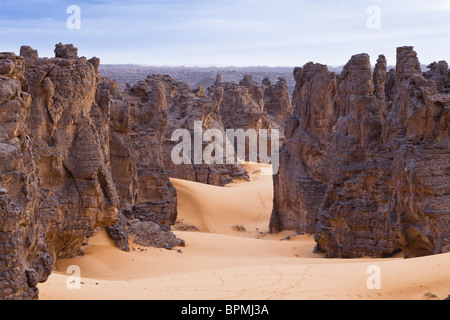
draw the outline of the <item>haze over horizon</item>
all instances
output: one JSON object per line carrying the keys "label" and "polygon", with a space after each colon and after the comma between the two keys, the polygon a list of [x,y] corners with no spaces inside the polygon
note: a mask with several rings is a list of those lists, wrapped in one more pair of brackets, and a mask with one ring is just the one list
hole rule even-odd
{"label": "haze over horizon", "polygon": [[[72,43],[79,48],[79,55],[89,57],[98,56],[104,64],[140,64],[154,66],[233,66],[237,67],[250,66],[298,66],[311,61],[334,66],[345,65],[352,55],[364,52],[370,54],[373,65],[379,54],[385,54],[389,65],[395,65],[396,47],[408,45],[414,46],[423,65],[440,60],[450,61],[450,22],[450,2],[443,0],[401,0],[397,1],[379,0],[364,1],[348,0],[335,1],[327,0],[251,0],[211,1],[201,0],[183,1],[179,0],[85,1],[74,1],[40,0],[36,1],[6,0],[1,2],[0,23],[1,51],[18,52],[21,45],[29,45],[38,50],[41,56],[52,57],[55,43]],[[66,23],[71,14],[66,11],[71,4],[81,8],[81,29],[69,29]],[[371,5],[379,9],[379,27],[368,28],[375,11],[370,11]]]}

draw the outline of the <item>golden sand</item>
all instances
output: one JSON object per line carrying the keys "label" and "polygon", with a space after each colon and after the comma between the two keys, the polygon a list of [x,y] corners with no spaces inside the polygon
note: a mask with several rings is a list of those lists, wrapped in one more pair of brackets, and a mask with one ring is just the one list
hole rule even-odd
{"label": "golden sand", "polygon": [[[133,250],[129,253],[122,252],[115,247],[104,231],[91,240],[89,246],[84,248],[86,256],[59,260],[55,270],[46,283],[39,285],[40,299],[135,299],[162,300],[179,299],[183,300],[216,299],[270,300],[285,299],[293,300],[314,299],[399,299],[404,300],[443,299],[450,294],[450,254],[407,260],[397,257],[383,260],[365,259],[328,259],[313,253],[315,242],[311,235],[294,235],[294,231],[273,235],[268,235],[268,227],[273,201],[273,190],[272,177],[261,175],[261,166],[248,164],[246,168],[251,174],[251,182],[237,182],[223,188],[181,180],[171,179],[178,192],[179,216],[175,231],[176,235],[186,241],[186,247],[170,251],[162,249],[146,248],[132,245]],[[70,290],[66,284],[71,274],[67,274],[68,266],[78,266],[81,273],[81,288]],[[375,266],[380,273],[378,278],[371,271],[370,266]]]}

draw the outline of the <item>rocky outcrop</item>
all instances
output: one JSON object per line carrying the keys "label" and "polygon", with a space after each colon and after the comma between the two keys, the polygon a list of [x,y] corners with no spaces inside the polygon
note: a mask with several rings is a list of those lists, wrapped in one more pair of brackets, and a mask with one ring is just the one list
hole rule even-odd
{"label": "rocky outcrop", "polygon": [[[84,58],[74,58],[70,60],[60,58],[36,60],[36,53],[27,46],[21,49],[26,58],[14,57],[15,67],[7,73],[10,78],[0,87],[8,92],[3,105],[6,114],[0,117],[7,125],[2,132],[9,147],[2,150],[3,166],[0,175],[1,186],[4,190],[2,212],[2,231],[1,238],[8,242],[4,246],[8,251],[0,254],[1,261],[9,261],[8,254],[14,253],[13,263],[7,263],[7,274],[1,276],[2,288],[1,299],[37,298],[36,284],[47,279],[57,258],[72,257],[81,253],[80,249],[89,237],[95,234],[97,228],[114,223],[117,213],[118,196],[112,180],[109,162],[109,151],[106,143],[109,120],[105,117],[95,124],[91,114],[95,101],[98,71]],[[8,279],[14,282],[5,285]]]}
{"label": "rocky outcrop", "polygon": [[[36,283],[45,281],[50,273],[56,258],[76,256],[86,239],[94,234],[96,228],[111,223],[115,220],[117,195],[112,184],[108,162],[108,152],[101,142],[104,138],[94,124],[89,114],[95,99],[97,70],[84,58],[69,60],[61,59],[38,59],[33,65],[31,60],[8,54],[14,66],[5,73],[11,79],[6,79],[0,90],[9,93],[4,96],[2,107],[5,113],[1,118],[6,127],[2,131],[6,144],[11,146],[2,150],[3,166],[0,176],[1,186],[4,190],[2,212],[2,223],[7,229],[2,230],[2,238],[8,243],[3,246],[8,251],[1,255],[3,261],[9,261],[7,254],[15,252],[14,264],[7,263],[7,272],[15,273],[17,277],[6,276],[1,279],[12,279],[15,283],[3,287],[2,298],[35,298],[37,294]],[[27,87],[28,93],[21,92]]]}
{"label": "rocky outcrop", "polygon": [[71,44],[67,44],[65,45],[61,43],[60,43],[58,44],[57,44],[54,51],[55,55],[56,58],[69,59],[77,58],[78,56],[78,49]]}
{"label": "rocky outcrop", "polygon": [[448,93],[450,90],[450,84],[449,67],[447,61],[440,61],[438,62],[434,62],[427,67],[430,70],[426,72],[425,71],[424,76],[426,79],[431,80],[436,83],[437,88],[440,92],[444,91]]}
{"label": "rocky outcrop", "polygon": [[[400,218],[402,231],[400,245],[407,256],[418,256],[450,252],[450,155],[450,95],[438,92],[436,82],[427,80],[415,69],[411,70],[410,66],[418,63],[417,55],[411,47],[398,48],[397,75],[395,90],[396,94],[392,104],[390,118],[395,120],[388,124],[390,139],[385,135],[383,136],[395,154],[392,179],[397,182],[395,189],[396,211]],[[403,136],[401,145],[394,151],[391,146],[399,143],[394,131],[400,129]]]}
{"label": "rocky outcrop", "polygon": [[[327,189],[327,166],[325,158],[321,156],[327,141],[331,141],[332,129],[332,123],[335,117],[334,100],[334,88],[336,84],[336,75],[328,72],[327,66],[310,63],[301,68],[296,68],[294,74],[297,84],[293,97],[294,113],[286,122],[286,141],[280,152],[280,166],[279,173],[274,178],[274,211],[272,215],[270,228],[272,233],[287,229],[297,229],[303,232],[314,233],[318,206],[321,202]],[[314,165],[315,171],[309,169],[307,165]],[[315,109],[308,108],[314,104]]]}
{"label": "rocky outcrop", "polygon": [[160,247],[171,247],[185,243],[169,233],[169,227],[176,219],[176,192],[170,182],[164,167],[162,141],[167,118],[162,89],[154,88],[147,92],[138,93],[132,90],[123,99],[116,84],[106,79],[99,79],[98,71],[99,59],[78,58],[74,46],[60,44],[55,49],[56,59],[38,58],[36,51],[29,47],[22,47],[23,58],[12,53],[0,53],[0,262],[0,299],[36,299],[38,294],[37,284],[45,281],[50,274],[57,258],[72,257],[83,253],[81,248],[100,228],[114,225],[116,239],[124,250],[131,239],[142,245],[154,245]]}
{"label": "rocky outcrop", "polygon": [[264,129],[279,129],[283,131],[283,124],[293,111],[285,79],[280,78],[276,85],[272,85],[269,79],[265,79],[262,85],[254,82],[251,76],[247,75],[243,79],[239,84],[216,82],[216,86],[220,86],[224,88],[224,98],[221,104],[220,111],[226,129],[253,129],[257,130]]}
{"label": "rocky outcrop", "polygon": [[370,63],[369,56],[365,54],[357,55],[352,58],[339,76],[329,72],[326,66],[311,63],[296,69],[294,73],[297,83],[293,98],[294,114],[286,123],[286,143],[282,150],[279,174],[274,177],[275,191],[274,209],[271,221],[271,232],[288,229],[316,234],[317,250],[325,252],[328,257],[357,257],[364,256],[383,257],[391,255],[401,249],[407,257],[411,257],[449,252],[450,224],[449,160],[450,138],[449,134],[450,96],[443,93],[441,72],[437,73],[432,70],[428,75],[429,81],[423,76],[417,56],[412,47],[398,48],[396,70],[386,73],[386,59],[381,55],[373,72]]}
{"label": "rocky outcrop", "polygon": [[12,53],[0,53],[0,299],[32,299],[37,297],[38,291],[36,287],[38,282],[46,280],[51,271],[53,262],[51,256],[46,252],[41,233],[42,228],[39,221],[38,204],[38,183],[36,173],[36,166],[31,149],[30,129],[29,125],[31,98],[29,94],[22,91],[22,84],[26,83],[24,72],[25,63],[23,59]]}
{"label": "rocky outcrop", "polygon": [[[145,81],[141,81],[136,84],[135,88],[146,88],[148,87],[159,88],[161,97],[160,98],[166,102],[168,115],[167,122],[167,128],[164,141],[165,163],[167,170],[169,170],[171,177],[219,186],[223,186],[238,178],[248,179],[247,172],[238,163],[230,164],[226,160],[227,151],[224,143],[223,159],[217,163],[209,164],[204,161],[200,163],[196,163],[194,154],[195,150],[194,142],[195,132],[195,122],[201,122],[202,131],[204,132],[210,129],[219,131],[225,139],[226,137],[225,130],[219,112],[220,104],[223,98],[223,91],[220,87],[213,90],[207,95],[203,86],[196,90],[191,90],[188,84],[182,82],[178,82],[167,76],[149,76]],[[172,152],[179,141],[172,141],[172,134],[179,129],[185,129],[189,132],[191,139],[191,147],[190,162],[185,164],[175,164],[172,158]],[[200,153],[202,153],[211,141],[202,141]]]}
{"label": "rocky outcrop", "polygon": [[169,231],[169,227],[175,223],[177,216],[177,200],[176,191],[170,181],[165,166],[164,152],[162,144],[167,124],[167,103],[163,86],[160,82],[148,83],[142,81],[122,94],[117,83],[105,78],[99,84],[99,105],[111,109],[111,136],[110,140],[112,175],[120,196],[120,211],[118,223],[107,228],[108,233],[115,241],[117,246],[122,250],[129,251],[129,239],[141,245],[171,248],[184,245],[184,241],[177,238]]}
{"label": "rocky outcrop", "polygon": [[29,46],[22,46],[20,49],[20,55],[24,60],[25,64],[25,68],[27,68],[32,65],[36,63],[39,60],[38,51],[34,49]]}
{"label": "rocky outcrop", "polygon": [[[264,86],[254,82],[251,76],[245,76],[240,84],[230,83],[221,83],[221,75],[217,75],[214,85],[206,90],[202,86],[195,90],[191,90],[188,84],[176,81],[168,76],[150,76],[141,84],[159,82],[164,86],[168,108],[168,127],[164,144],[166,156],[166,166],[170,173],[171,177],[194,181],[219,186],[223,186],[238,178],[249,179],[246,171],[238,164],[229,164],[227,156],[236,159],[236,141],[228,141],[230,145],[235,147],[231,155],[224,142],[223,159],[222,163],[207,164],[204,160],[202,164],[194,163],[195,155],[195,146],[192,142],[191,151],[191,163],[175,165],[171,158],[172,152],[179,141],[172,141],[172,134],[179,129],[187,129],[192,139],[195,135],[195,122],[202,122],[202,131],[217,130],[225,140],[228,139],[226,130],[243,130],[254,129],[258,134],[261,129],[268,130],[268,152],[270,153],[272,145],[270,131],[277,128],[280,132],[281,143],[284,139],[284,121],[293,112],[286,83],[281,77],[277,84],[273,86],[267,78]],[[203,141],[201,151],[205,150],[212,141]],[[246,153],[248,161],[249,149],[247,140]],[[270,108],[270,115],[265,108],[265,102]]]}
{"label": "rocky outcrop", "polygon": [[[251,76],[247,74],[239,84],[233,83],[222,83],[219,76],[212,89],[223,88],[224,92],[224,96],[220,106],[220,114],[226,130],[255,130],[259,139],[260,130],[268,130],[268,136],[267,147],[269,154],[272,146],[271,136],[272,129],[279,130],[279,143],[281,144],[285,141],[284,132],[284,123],[288,117],[292,114],[292,107],[287,87],[286,81],[281,77],[276,85],[272,85],[269,79],[265,78],[262,85],[254,82]],[[249,160],[249,145],[247,140],[246,147],[246,160]]]}
{"label": "rocky outcrop", "polygon": [[282,78],[279,78],[277,83],[273,85],[268,78],[263,79],[264,93],[264,108],[273,119],[280,124],[284,125],[289,116],[293,115],[293,110],[289,93],[286,79]]}
{"label": "rocky outcrop", "polygon": [[[47,228],[45,239],[50,251],[55,253],[54,258],[74,256],[87,238],[93,235],[96,228],[108,225],[115,221],[117,214],[118,195],[111,176],[108,141],[109,123],[108,110],[97,110],[96,99],[98,70],[85,58],[74,57],[57,46],[60,56],[72,56],[70,60],[65,58],[41,59],[28,67],[26,73],[32,98],[31,111],[31,129],[33,152],[38,170],[38,176],[41,186],[41,198],[39,209],[41,215],[48,216],[51,222]],[[73,52],[70,46],[67,51]]]}

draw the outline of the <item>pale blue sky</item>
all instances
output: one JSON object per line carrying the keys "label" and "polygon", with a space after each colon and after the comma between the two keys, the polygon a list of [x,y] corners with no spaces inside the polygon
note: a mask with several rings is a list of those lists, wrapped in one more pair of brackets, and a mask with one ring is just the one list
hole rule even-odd
{"label": "pale blue sky", "polygon": [[[429,63],[436,60],[450,60],[450,0],[217,0],[148,0],[114,1],[0,0],[0,51],[11,51],[18,52],[21,45],[26,44],[38,49],[41,56],[52,56],[55,42],[74,43],[79,49],[79,55],[100,57],[103,63],[136,63],[153,65],[288,66],[298,66],[310,61],[333,65],[344,65],[353,54],[365,52],[371,54],[373,64],[380,53],[387,55],[389,64],[395,64],[396,46],[414,45],[422,63]],[[78,5],[81,9],[81,30],[69,30],[66,26],[67,15],[66,10],[69,5]],[[369,16],[366,9],[371,5],[377,5],[381,10],[381,30],[368,30],[367,23]]]}

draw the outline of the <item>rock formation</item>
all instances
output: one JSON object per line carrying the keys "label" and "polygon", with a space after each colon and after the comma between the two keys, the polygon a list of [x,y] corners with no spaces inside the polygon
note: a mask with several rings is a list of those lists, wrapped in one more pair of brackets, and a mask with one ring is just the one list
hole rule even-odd
{"label": "rock formation", "polygon": [[30,95],[22,91],[22,85],[27,84],[24,76],[25,64],[23,58],[11,53],[0,53],[0,299],[33,299],[37,297],[38,291],[36,287],[38,282],[46,280],[51,271],[53,263],[52,257],[48,254],[41,233],[42,227],[39,219],[40,215],[38,211],[38,183],[36,173],[36,165],[33,155],[30,150],[31,145],[29,124],[31,99]]}
{"label": "rock formation", "polygon": [[264,92],[264,107],[268,114],[273,117],[275,121],[284,126],[284,124],[288,118],[288,117],[292,115],[293,111],[291,100],[288,89],[287,82],[284,78],[279,78],[277,83],[274,85],[271,84],[270,80],[267,78],[263,80]]}
{"label": "rock formation", "polygon": [[[236,178],[247,177],[245,170],[237,164],[188,164],[177,166],[172,162],[171,153],[177,143],[170,140],[176,129],[186,129],[194,137],[195,122],[202,121],[202,130],[214,129],[226,138],[225,129],[280,129],[286,139],[282,150],[280,171],[274,178],[275,191],[274,208],[270,226],[272,232],[290,229],[316,234],[317,248],[329,257],[389,256],[401,249],[408,258],[450,251],[450,75],[447,62],[432,63],[428,72],[422,73],[417,56],[412,47],[398,48],[396,69],[387,72],[385,56],[380,56],[373,71],[368,54],[354,55],[339,76],[330,72],[326,66],[310,63],[294,71],[296,86],[292,102],[294,109],[293,116],[285,80],[273,85],[266,78],[260,86],[248,75],[238,84],[217,82],[206,91],[203,87],[192,91],[188,85],[165,76],[151,76],[122,92],[116,82],[98,76],[99,59],[78,57],[76,48],[70,45],[57,44],[54,59],[39,58],[36,50],[23,46],[18,57],[13,53],[0,53],[0,299],[35,299],[38,295],[37,284],[47,280],[57,259],[83,254],[82,246],[104,226],[121,250],[129,250],[129,242],[169,249],[185,243],[169,232],[177,217],[176,192],[169,179],[169,172],[174,177],[222,186]],[[210,144],[204,141],[201,146],[202,152]]]}
{"label": "rock formation", "polygon": [[98,79],[99,59],[77,58],[77,49],[70,45],[58,44],[55,50],[56,59],[39,59],[36,51],[29,47],[21,47],[21,57],[11,53],[0,53],[0,170],[0,299],[36,299],[38,294],[37,284],[46,281],[57,258],[72,257],[83,253],[81,248],[99,229],[116,223],[113,227],[116,243],[126,251],[129,238],[142,245],[154,245],[160,247],[171,247],[185,243],[169,233],[169,227],[176,219],[176,192],[170,182],[163,164],[162,140],[167,117],[162,88],[153,88],[143,96],[133,91],[129,93],[129,102],[121,97],[118,85],[106,79]]}
{"label": "rock formation", "polygon": [[438,91],[443,92],[441,91],[450,92],[450,75],[448,70],[449,68],[447,61],[441,61],[439,62],[435,62],[429,65],[428,67],[430,70],[424,73],[426,79],[434,81],[436,84]]}
{"label": "rock formation", "polygon": [[99,83],[99,106],[103,109],[110,109],[111,119],[110,127],[111,131],[110,143],[111,155],[112,176],[120,196],[119,218],[116,224],[107,228],[108,233],[115,241],[117,246],[122,250],[129,251],[129,239],[140,245],[171,248],[184,245],[184,241],[178,239],[169,231],[169,227],[175,223],[177,216],[177,200],[176,191],[170,181],[164,162],[164,153],[162,141],[167,123],[167,105],[164,88],[160,82],[150,83],[140,82],[122,94],[118,84],[104,77]]}
{"label": "rock formation", "polygon": [[[284,121],[293,112],[285,79],[280,79],[276,85],[272,85],[266,80],[266,86],[255,83],[250,76],[245,76],[240,84],[228,83],[222,83],[220,75],[218,75],[214,85],[206,90],[202,86],[195,90],[191,90],[188,84],[183,82],[178,82],[167,76],[150,76],[144,81],[140,81],[137,85],[144,86],[156,82],[163,84],[166,95],[168,114],[168,127],[164,144],[166,156],[166,166],[170,173],[171,177],[189,180],[219,186],[223,186],[237,178],[249,179],[246,172],[239,164],[228,164],[226,160],[227,152],[225,145],[223,151],[224,157],[223,164],[188,164],[174,165],[171,156],[173,150],[178,141],[171,141],[172,134],[178,129],[188,129],[193,139],[195,122],[202,121],[203,133],[209,129],[218,130],[226,140],[227,139],[226,130],[253,129],[257,131],[264,129],[269,130],[268,152],[270,152],[271,143],[270,138],[270,129],[280,129],[281,140],[284,141]],[[203,141],[202,151],[209,146],[210,141]],[[264,108],[266,102],[270,108],[271,115]],[[192,145],[191,161],[194,159],[194,145]]]}
{"label": "rock formation", "polygon": [[[225,147],[223,153],[224,155],[223,164],[208,164],[202,161],[202,164],[196,164],[194,160],[194,144],[192,140],[190,163],[186,164],[175,165],[171,157],[173,149],[180,141],[172,141],[172,135],[176,129],[185,129],[189,131],[192,139],[194,138],[195,122],[202,122],[202,130],[205,131],[210,129],[219,130],[225,139],[226,136],[223,123],[219,113],[220,104],[223,98],[223,90],[220,88],[215,89],[206,95],[205,88],[201,87],[197,90],[191,90],[188,84],[182,82],[178,82],[167,76],[149,76],[145,81],[141,81],[136,84],[135,88],[147,87],[158,87],[161,92],[161,99],[164,99],[167,106],[168,117],[167,120],[168,123],[164,141],[165,157],[165,161],[166,167],[170,172],[171,177],[219,186],[223,186],[229,183],[234,179],[242,178],[248,179],[247,172],[238,164],[227,164]],[[202,152],[209,145],[209,141],[202,141]]]}
{"label": "rock formation", "polygon": [[[254,82],[250,75],[246,75],[239,84],[233,83],[222,83],[219,76],[216,82],[210,90],[221,87],[224,91],[224,95],[223,100],[220,106],[220,114],[226,129],[235,130],[242,129],[246,131],[250,129],[254,130],[259,134],[260,130],[268,130],[268,150],[270,153],[272,144],[271,137],[271,130],[275,129],[279,131],[279,138],[281,145],[284,141],[284,124],[286,120],[293,112],[285,78],[280,78],[277,84],[272,85],[269,79],[265,78],[262,85]],[[248,141],[246,146],[247,154],[246,160],[249,160],[249,148]]]}
{"label": "rock formation", "polygon": [[62,43],[58,43],[60,44],[57,44],[54,51],[56,59],[57,58],[68,59],[77,58],[78,56],[78,49],[71,44],[63,45]]}
{"label": "rock formation", "polygon": [[[0,278],[3,285],[0,298],[37,298],[36,284],[46,280],[51,271],[56,258],[74,256],[80,253],[80,248],[97,228],[112,223],[116,217],[117,194],[112,184],[108,162],[108,151],[102,143],[103,138],[91,120],[90,111],[95,99],[97,70],[84,58],[62,59],[35,59],[35,52],[23,48],[24,58],[8,54],[1,64],[12,68],[3,68],[2,74],[6,76],[0,90],[4,93],[2,100],[2,116],[4,147],[2,151],[3,164],[0,177],[3,194],[1,238],[6,242],[3,247],[7,251],[0,253],[3,262],[11,260]],[[28,94],[21,91],[27,88]]]}
{"label": "rock formation", "polygon": [[[63,47],[57,45],[57,58],[51,59],[40,59],[33,64],[27,67],[26,74],[32,99],[30,123],[31,123],[32,151],[38,168],[37,173],[41,187],[41,200],[39,206],[40,214],[49,218],[51,222],[47,228],[46,241],[50,251],[55,253],[55,257],[71,257],[75,255],[85,240],[93,234],[96,228],[108,225],[115,221],[117,214],[118,195],[112,179],[109,158],[108,134],[109,130],[108,110],[102,110],[103,114],[97,119],[90,114],[97,114],[96,97],[98,71],[90,61],[73,54],[73,47],[67,46],[67,54]],[[59,58],[58,56],[71,58]]]}
{"label": "rock formation", "polygon": [[417,56],[412,47],[398,48],[396,70],[386,73],[386,59],[381,55],[373,72],[368,54],[354,55],[339,76],[329,72],[326,66],[310,63],[294,71],[297,84],[293,98],[295,114],[286,121],[286,143],[282,149],[280,173],[274,177],[275,190],[274,209],[271,221],[271,232],[290,229],[316,234],[317,250],[325,252],[328,257],[359,257],[363,256],[384,257],[403,249],[406,257],[422,256],[450,251],[450,184],[450,153],[450,95],[445,94],[445,64],[441,63],[423,76]]}

